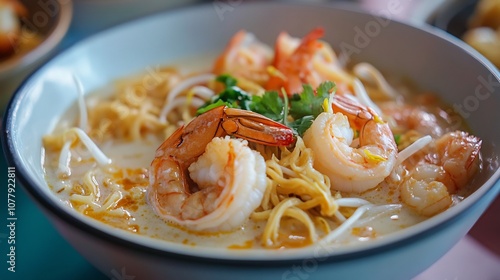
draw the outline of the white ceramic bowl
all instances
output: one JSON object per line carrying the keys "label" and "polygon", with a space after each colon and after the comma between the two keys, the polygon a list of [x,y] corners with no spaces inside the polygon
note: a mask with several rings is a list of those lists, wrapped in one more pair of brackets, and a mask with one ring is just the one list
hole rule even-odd
{"label": "white ceramic bowl", "polygon": [[[361,12],[329,6],[314,6],[272,3],[243,4],[234,0],[232,9],[216,10],[212,4],[160,14],[113,28],[77,44],[58,56],[34,73],[17,92],[9,105],[4,124],[3,143],[9,163],[16,167],[17,177],[32,197],[41,207],[64,237],[84,256],[110,278],[114,272],[123,272],[138,279],[309,279],[408,279],[423,271],[444,254],[467,233],[500,190],[499,177],[500,133],[492,123],[500,118],[500,78],[494,67],[468,46],[440,31],[430,28],[416,28]],[[318,25],[327,30],[325,39],[338,51],[347,51],[353,60],[369,62],[391,73],[414,80],[422,88],[437,92],[445,101],[465,107],[464,116],[474,131],[483,141],[484,168],[475,181],[479,188],[476,192],[456,206],[422,223],[377,240],[335,250],[315,246],[308,250],[268,251],[209,249],[174,244],[127,233],[94,221],[64,206],[49,189],[44,179],[41,161],[41,137],[51,131],[61,115],[75,102],[77,97],[70,74],[75,72],[88,92],[103,86],[114,79],[142,71],[149,66],[163,65],[180,58],[220,51],[235,32],[242,28],[255,33],[264,42],[271,44],[280,31],[285,30],[300,37]],[[385,14],[391,16],[389,7]]]}

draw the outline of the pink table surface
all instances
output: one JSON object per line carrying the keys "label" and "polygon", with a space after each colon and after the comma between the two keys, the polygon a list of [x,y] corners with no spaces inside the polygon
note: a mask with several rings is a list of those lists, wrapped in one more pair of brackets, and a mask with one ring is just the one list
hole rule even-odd
{"label": "pink table surface", "polygon": [[466,280],[470,279],[479,280],[500,280],[500,198],[500,197],[499,195],[485,213],[464,238],[445,255],[432,266],[413,280]]}

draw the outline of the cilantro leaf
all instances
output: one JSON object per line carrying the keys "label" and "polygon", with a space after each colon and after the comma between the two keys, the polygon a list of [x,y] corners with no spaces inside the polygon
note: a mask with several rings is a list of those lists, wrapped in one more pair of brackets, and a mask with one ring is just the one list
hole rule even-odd
{"label": "cilantro leaf", "polygon": [[317,117],[323,110],[322,106],[324,99],[329,97],[330,92],[335,89],[335,84],[328,81],[321,84],[317,89],[315,94],[313,88],[309,85],[304,84],[302,93],[298,94],[294,94],[291,99],[290,106],[290,114],[294,119],[298,119],[306,116],[310,116]]}
{"label": "cilantro leaf", "polygon": [[237,82],[237,80],[233,77],[227,74],[223,74],[216,77],[216,81],[217,81],[225,85],[226,89],[227,88],[231,87],[236,86]]}
{"label": "cilantro leaf", "polygon": [[254,112],[258,113],[267,117],[275,121],[283,123],[285,118],[284,111],[284,107],[283,100],[279,96],[277,92],[273,91],[269,91],[260,96],[252,96],[252,103],[250,103],[249,109]]}
{"label": "cilantro leaf", "polygon": [[310,85],[303,85],[303,89],[302,93],[293,95],[290,104],[290,115],[295,119],[290,125],[301,137],[311,125],[314,120],[319,114],[323,112],[323,103],[325,99],[329,98],[329,95],[337,89],[333,82],[328,81],[320,84],[315,93],[313,89]]}
{"label": "cilantro leaf", "polygon": [[329,97],[330,93],[335,93],[336,91],[336,84],[330,81],[326,81],[322,83],[321,83],[317,89],[317,94],[318,96],[322,96]]}
{"label": "cilantro leaf", "polygon": [[225,89],[217,95],[214,96],[202,106],[197,110],[197,114],[201,114],[209,110],[222,105],[225,105],[232,108],[237,108],[241,109],[250,110],[249,107],[252,98],[249,94],[240,88],[236,86],[237,80],[231,76],[227,75],[220,75],[216,77],[216,81],[223,83],[225,85]]}
{"label": "cilantro leaf", "polygon": [[314,93],[312,87],[309,85],[303,84],[303,90],[301,94],[293,94],[290,100],[290,115],[295,119],[303,117],[307,115],[312,115],[311,108],[311,103],[314,97]]}
{"label": "cilantro leaf", "polygon": [[206,104],[201,107],[197,109],[196,113],[199,115],[204,113],[208,111],[217,107],[225,105],[225,106],[232,107],[232,104],[221,100],[220,99],[215,102],[216,103]]}
{"label": "cilantro leaf", "polygon": [[314,120],[314,117],[310,115],[308,115],[293,121],[294,122],[289,123],[290,127],[299,135],[302,137],[307,129],[311,126]]}

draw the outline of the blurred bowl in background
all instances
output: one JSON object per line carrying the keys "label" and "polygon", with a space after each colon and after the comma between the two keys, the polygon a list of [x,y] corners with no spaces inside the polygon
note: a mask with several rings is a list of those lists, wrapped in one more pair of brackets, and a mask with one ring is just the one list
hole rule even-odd
{"label": "blurred bowl in background", "polygon": [[469,21],[473,14],[478,1],[479,0],[463,0],[461,1],[450,1],[443,5],[437,10],[433,16],[428,19],[428,23],[446,31],[451,34],[457,37],[457,38],[461,38],[468,28]]}
{"label": "blurred bowl in background", "polygon": [[438,9],[432,18],[431,16],[427,22],[461,39],[478,51],[499,68],[500,68],[500,0],[457,0],[450,1]]}
{"label": "blurred bowl in background", "polygon": [[53,52],[64,37],[71,23],[73,11],[73,5],[71,0],[56,0],[34,1],[22,0],[21,2],[26,8],[27,14],[20,17],[21,23],[19,37],[19,45],[14,48],[14,53],[0,60],[0,112],[2,112],[13,91],[27,75],[29,73],[38,66]]}

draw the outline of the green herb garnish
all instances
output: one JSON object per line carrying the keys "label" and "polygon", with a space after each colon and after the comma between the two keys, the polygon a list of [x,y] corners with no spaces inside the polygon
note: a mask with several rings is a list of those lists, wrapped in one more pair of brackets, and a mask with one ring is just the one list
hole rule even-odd
{"label": "green herb garnish", "polygon": [[394,138],[396,145],[399,145],[401,140],[401,135],[399,134],[394,134]]}
{"label": "green herb garnish", "polygon": [[309,116],[305,116],[299,119],[295,120],[288,125],[298,134],[298,135],[303,136],[305,132],[312,124],[314,120],[314,117],[310,115]]}
{"label": "green herb garnish", "polygon": [[225,105],[231,108],[238,108],[246,110],[250,110],[249,106],[251,102],[252,98],[248,93],[244,91],[240,88],[236,86],[237,80],[231,76],[227,75],[221,75],[216,78],[216,81],[220,82],[225,85],[225,89],[217,95],[213,97],[207,102],[197,110],[197,114],[201,114],[219,106]]}
{"label": "green herb garnish", "polygon": [[335,88],[335,84],[329,81],[321,84],[317,89],[315,93],[310,85],[303,85],[303,89],[302,93],[298,94],[294,94],[291,99],[290,106],[290,114],[294,119],[298,119],[307,116],[313,116],[315,119],[323,110],[322,106],[324,99],[329,97],[330,93],[334,92]]}
{"label": "green herb garnish", "polygon": [[284,107],[283,100],[279,96],[279,94],[275,91],[269,91],[260,96],[252,96],[252,102],[249,107],[251,111],[261,114],[275,121],[279,122],[284,123],[285,117]]}
{"label": "green herb garnish", "polygon": [[274,91],[267,91],[261,96],[251,95],[236,86],[238,81],[233,77],[229,75],[219,75],[216,80],[224,85],[225,89],[217,95],[213,97],[196,111],[199,115],[214,108],[224,105],[232,108],[236,108],[253,111],[288,126],[295,131],[296,134],[302,136],[319,114],[323,112],[323,103],[326,98],[335,93],[336,87],[334,83],[328,81],[323,83],[314,91],[310,85],[303,85],[303,91],[298,94],[294,94],[289,100],[287,94],[283,91],[283,97],[280,97],[278,92]]}

